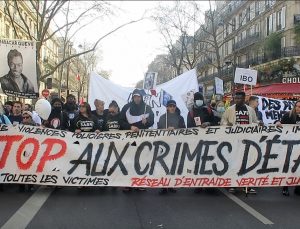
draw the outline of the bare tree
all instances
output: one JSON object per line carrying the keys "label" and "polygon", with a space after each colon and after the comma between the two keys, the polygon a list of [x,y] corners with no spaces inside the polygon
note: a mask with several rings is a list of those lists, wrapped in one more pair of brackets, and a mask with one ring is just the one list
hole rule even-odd
{"label": "bare tree", "polygon": [[159,5],[156,10],[156,15],[152,17],[157,23],[159,30],[163,37],[168,51],[168,58],[166,59],[169,63],[176,71],[176,75],[180,75],[183,71],[183,67],[189,70],[195,67],[200,54],[196,40],[195,34],[196,36],[195,23],[195,18],[197,13],[193,7],[188,3],[176,1],[173,6],[167,6]]}
{"label": "bare tree", "polygon": [[[79,2],[73,1],[60,0],[54,1],[50,1],[46,0],[42,1],[31,0],[25,1],[30,7],[33,15],[35,15],[35,20],[36,28],[32,30],[28,21],[24,16],[21,10],[21,5],[26,3],[22,1],[12,0],[10,1],[5,1],[5,12],[9,19],[14,31],[15,38],[19,39],[22,34],[26,34],[27,39],[33,40],[37,42],[36,49],[37,47],[37,69],[38,81],[40,81],[51,75],[61,66],[66,62],[72,59],[91,52],[95,51],[98,45],[102,40],[116,31],[130,24],[143,20],[143,18],[137,20],[133,20],[123,24],[113,29],[107,33],[99,37],[93,45],[87,50],[69,55],[66,56],[49,71],[44,73],[41,72],[42,66],[41,49],[45,42],[55,36],[59,36],[65,32],[65,30],[71,31],[71,28],[74,26],[73,32],[68,33],[66,37],[66,41],[72,39],[78,31],[97,18],[108,15],[112,12],[112,8],[109,3],[102,1],[95,1],[85,2],[85,7],[80,8],[78,7],[71,20],[69,16],[70,10],[69,11],[71,4],[74,9]],[[54,25],[54,30],[51,26],[57,15],[63,12],[67,15],[68,20],[62,23]],[[20,18],[20,20],[15,20],[16,18]]]}
{"label": "bare tree", "polygon": [[168,61],[169,56],[165,54],[161,54],[163,55],[157,55],[153,61],[148,65],[148,72],[156,72],[158,73],[157,78],[157,84],[160,84],[166,82],[170,80],[176,76],[169,63],[169,59]]}

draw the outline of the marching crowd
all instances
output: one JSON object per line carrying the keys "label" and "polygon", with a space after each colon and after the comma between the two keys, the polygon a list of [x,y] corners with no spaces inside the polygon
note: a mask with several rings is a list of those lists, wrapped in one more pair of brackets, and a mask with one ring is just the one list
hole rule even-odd
{"label": "marching crowd", "polygon": [[[154,114],[150,106],[146,105],[143,99],[143,94],[139,89],[135,89],[132,93],[132,100],[121,109],[114,99],[109,105],[108,109],[104,109],[104,101],[95,98],[94,104],[96,109],[92,111],[90,106],[86,101],[77,106],[76,99],[71,93],[64,104],[60,98],[54,98],[51,102],[52,110],[48,120],[42,120],[30,104],[23,104],[19,101],[7,101],[3,107],[0,103],[0,124],[14,125],[21,124],[26,125],[41,126],[55,129],[66,130],[77,133],[84,132],[97,132],[119,130],[129,130],[137,132],[141,129],[147,129],[154,125]],[[226,126],[250,124],[264,125],[261,112],[257,110],[258,104],[258,97],[251,95],[246,104],[246,96],[244,92],[236,92],[234,98],[233,104],[226,109],[223,101],[213,102],[206,105],[202,93],[196,92],[194,95],[194,103],[187,116],[187,127],[185,124],[184,119],[181,115],[175,100],[169,100],[166,105],[166,113],[160,116],[157,128],[162,129],[171,129],[197,127],[205,128],[209,126],[225,125]],[[276,125],[289,124],[300,124],[300,99],[295,104],[292,110],[284,115],[281,120],[276,120]],[[161,189],[159,193],[164,194],[168,192],[176,192],[176,189]],[[289,196],[289,191],[288,186],[282,189],[282,195]],[[300,195],[300,186],[295,188],[295,194]],[[250,187],[247,192],[255,194],[256,190]],[[126,186],[122,191],[127,192],[133,190]],[[25,191],[25,185],[19,185],[21,191]],[[235,192],[236,188],[230,188],[229,192]],[[0,184],[0,191],[3,191],[3,184]],[[202,189],[197,188],[194,192],[198,192]],[[29,185],[28,189],[32,189],[32,185]]]}

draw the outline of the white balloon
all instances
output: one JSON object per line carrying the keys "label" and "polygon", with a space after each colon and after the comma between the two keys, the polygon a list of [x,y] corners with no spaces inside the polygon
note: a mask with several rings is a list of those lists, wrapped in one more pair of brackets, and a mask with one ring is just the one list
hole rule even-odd
{"label": "white balloon", "polygon": [[35,110],[42,119],[46,120],[48,119],[51,112],[51,105],[48,100],[44,99],[40,99],[36,102],[35,106]]}

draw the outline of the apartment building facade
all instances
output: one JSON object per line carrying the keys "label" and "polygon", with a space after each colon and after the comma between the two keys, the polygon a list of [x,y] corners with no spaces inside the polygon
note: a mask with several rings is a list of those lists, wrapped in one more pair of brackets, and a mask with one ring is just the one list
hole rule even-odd
{"label": "apartment building facade", "polygon": [[[294,79],[299,74],[297,69],[300,63],[300,48],[297,41],[295,29],[300,20],[300,2],[296,1],[267,0],[259,1],[254,1],[228,0],[226,1],[216,1],[216,7],[217,17],[214,22],[217,28],[216,39],[219,44],[218,48],[218,57],[214,48],[210,47],[210,52],[201,56],[198,62],[197,68],[199,74],[198,79],[200,84],[202,84],[207,95],[209,98],[214,92],[214,83],[215,77],[219,77],[224,80],[224,90],[225,94],[230,94],[234,91],[242,87],[242,85],[236,85],[233,83],[234,71],[236,67],[246,68],[250,67],[258,70],[258,86],[268,85],[275,83],[300,83]],[[209,25],[209,19],[205,19]],[[296,70],[290,69],[296,66]],[[220,63],[217,66],[216,62]]]}
{"label": "apartment building facade", "polygon": [[[0,1],[0,38],[7,39],[12,39],[31,40],[26,31],[28,27],[30,33],[36,37],[37,29],[37,20],[35,12],[37,12],[30,3],[26,1],[18,1],[19,10],[23,18],[20,17],[18,12],[9,4],[13,4],[13,0],[11,3],[8,1]],[[41,49],[41,60],[42,64],[40,65],[41,69],[41,76],[51,71],[57,65],[58,61],[58,51],[59,43],[57,38],[54,36],[49,39],[43,45]],[[16,37],[14,29],[10,21],[11,20],[7,14],[5,13],[6,7],[10,7],[10,11],[12,12],[14,16],[13,20],[16,22],[16,30],[18,34],[18,37]],[[51,91],[57,91],[58,84],[58,70],[54,74],[48,77],[52,79],[52,82],[55,82]],[[43,79],[45,80],[39,82],[39,92],[46,88],[47,79]],[[16,98],[8,97],[4,94],[0,94],[0,100],[3,102],[7,100],[11,100]],[[28,103],[29,101],[24,100]],[[48,32],[51,33],[51,31]]]}

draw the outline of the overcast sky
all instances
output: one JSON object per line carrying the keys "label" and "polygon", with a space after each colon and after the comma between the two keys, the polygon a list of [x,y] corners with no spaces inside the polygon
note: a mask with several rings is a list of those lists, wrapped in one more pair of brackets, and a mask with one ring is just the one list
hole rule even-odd
{"label": "overcast sky", "polygon": [[[147,67],[155,57],[155,56],[166,52],[162,38],[158,31],[154,22],[146,18],[145,20],[129,25],[125,27],[106,38],[101,42],[99,47],[102,52],[102,59],[98,67],[102,69],[111,71],[111,80],[116,83],[123,86],[134,86],[139,80],[143,79],[144,74],[147,70]],[[112,0],[111,4],[115,5],[121,9],[118,14],[106,19],[105,22],[101,22],[93,23],[92,26],[88,27],[80,34],[76,38],[77,42],[84,42],[82,41],[92,42],[102,35],[114,28],[124,23],[141,18],[147,10],[147,15],[151,15],[151,10],[158,5],[158,1],[131,1],[113,2]],[[202,6],[207,7],[207,5],[204,1]],[[169,1],[163,4],[173,4]]]}

